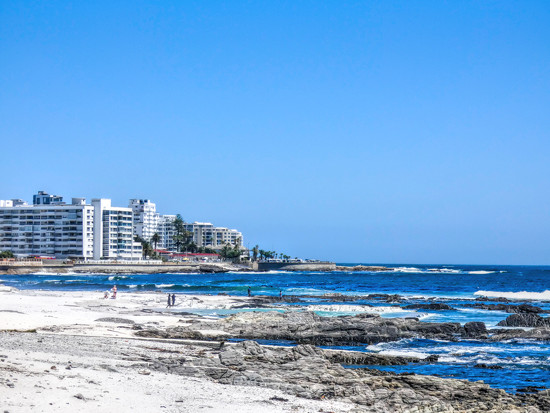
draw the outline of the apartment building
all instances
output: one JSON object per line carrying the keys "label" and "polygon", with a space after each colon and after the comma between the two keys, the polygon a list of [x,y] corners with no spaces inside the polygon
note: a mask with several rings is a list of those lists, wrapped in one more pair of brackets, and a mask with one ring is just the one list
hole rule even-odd
{"label": "apartment building", "polygon": [[133,220],[133,213],[131,208],[117,207],[112,207],[110,199],[92,199],[92,204],[94,211],[94,238],[93,259],[118,259],[133,260],[140,259],[142,255],[142,248],[141,243],[134,241]]}
{"label": "apartment building", "polygon": [[215,227],[212,223],[196,222],[191,223],[186,223],[185,226],[186,230],[193,233],[193,242],[200,247],[206,247],[214,249],[220,249],[227,244],[242,246],[242,233],[236,230],[223,227]]}
{"label": "apartment building", "polygon": [[[113,207],[110,199],[93,198],[91,204],[87,204],[85,198],[72,198],[71,204],[66,204],[61,196],[39,191],[33,198],[33,204],[29,205],[22,199],[0,200],[0,251],[7,250],[21,257],[35,255],[62,258],[91,259],[125,259],[136,260],[142,258],[142,245],[134,240],[134,236],[138,235],[150,243],[154,234],[158,233],[160,237],[157,247],[172,251],[176,250],[174,221],[177,215],[160,215],[156,210],[156,204],[146,199],[131,199],[128,207]],[[185,223],[185,229],[192,233],[192,241],[199,247],[205,247],[219,250],[227,244],[243,246],[242,232],[224,227],[217,227],[207,222]]]}
{"label": "apartment building", "polygon": [[176,233],[174,226],[174,220],[176,219],[176,215],[162,215],[161,214],[157,231],[160,237],[160,242],[157,247],[170,251],[176,251],[176,244],[174,240]]}
{"label": "apartment building", "polygon": [[12,251],[16,256],[49,256],[59,258],[75,258],[84,259],[93,257],[93,224],[94,210],[90,205],[86,205],[84,198],[73,198],[71,204],[65,204],[62,197],[49,195],[43,192],[33,197],[33,206],[21,200],[0,201],[0,250]]}
{"label": "apartment building", "polygon": [[155,233],[159,233],[159,227],[161,223],[161,216],[156,211],[156,204],[146,199],[131,199],[129,202],[129,208],[131,208],[133,215],[133,224],[134,234],[139,236],[150,243],[152,238]]}
{"label": "apartment building", "polygon": [[86,198],[72,198],[71,204],[63,203],[63,197],[41,191],[33,197],[33,204],[29,205],[20,199],[0,201],[0,250],[11,251],[18,257],[37,256],[45,256],[58,258],[89,259],[140,259],[142,255],[142,245],[133,241],[133,209],[112,207],[109,199],[93,199],[91,205],[86,203]]}

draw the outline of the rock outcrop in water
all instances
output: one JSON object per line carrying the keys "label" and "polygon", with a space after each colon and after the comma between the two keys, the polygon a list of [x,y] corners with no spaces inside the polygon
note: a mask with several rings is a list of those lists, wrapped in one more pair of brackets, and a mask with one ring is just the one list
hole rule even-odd
{"label": "rock outcrop in water", "polygon": [[267,348],[252,341],[246,341],[236,345],[225,346],[218,352],[210,352],[198,359],[169,356],[152,360],[144,367],[152,369],[185,376],[207,377],[218,382],[230,385],[259,386],[281,390],[286,393],[312,399],[336,399],[357,404],[357,412],[522,412],[538,413],[550,407],[550,397],[548,392],[518,396],[511,395],[499,389],[493,389],[483,383],[408,374],[398,374],[367,369],[346,369],[336,360],[333,352],[306,345],[289,348]]}
{"label": "rock outcrop in water", "polygon": [[497,324],[498,326],[511,327],[550,327],[550,319],[541,317],[537,314],[531,313],[521,313],[519,314],[513,314],[508,317]]}
{"label": "rock outcrop in water", "polygon": [[284,313],[272,312],[266,313],[251,312],[236,314],[219,321],[199,321],[161,331],[151,328],[136,332],[140,336],[160,337],[165,338],[210,339],[223,340],[229,338],[273,340],[285,340],[297,343],[319,345],[356,345],[395,341],[402,339],[420,337],[453,341],[462,336],[470,338],[486,338],[487,331],[483,323],[468,323],[463,327],[458,323],[429,323],[421,322],[416,319],[388,319],[372,314],[363,314],[355,316],[321,317],[311,312],[290,312]]}
{"label": "rock outcrop in water", "polygon": [[503,311],[509,313],[535,313],[533,314],[545,313],[546,311],[539,307],[528,304],[513,305],[507,304],[488,304],[476,303],[474,304],[464,305],[467,307],[476,308],[486,310],[499,311]]}
{"label": "rock outcrop in water", "polygon": [[413,309],[434,310],[454,310],[453,307],[443,303],[430,303],[426,304],[413,304],[407,305],[402,308],[406,309]]}

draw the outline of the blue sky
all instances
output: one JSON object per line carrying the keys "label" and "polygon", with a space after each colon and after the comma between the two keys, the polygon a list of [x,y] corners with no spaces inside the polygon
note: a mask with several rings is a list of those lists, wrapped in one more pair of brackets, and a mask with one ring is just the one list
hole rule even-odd
{"label": "blue sky", "polygon": [[40,189],[65,196],[108,197],[120,206],[136,196],[154,200],[162,213],[180,213],[187,221],[209,221],[243,231],[245,243],[298,256],[352,262],[427,263],[550,264],[550,1],[325,1],[192,1],[62,2],[14,1],[0,3],[0,73],[1,199],[26,198]]}

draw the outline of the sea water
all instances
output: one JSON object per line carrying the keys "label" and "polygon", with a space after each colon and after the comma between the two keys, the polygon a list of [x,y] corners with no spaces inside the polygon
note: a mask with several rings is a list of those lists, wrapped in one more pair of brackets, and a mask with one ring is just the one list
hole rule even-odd
{"label": "sea water", "polygon": [[[385,317],[416,317],[425,322],[456,322],[483,321],[490,330],[508,316],[506,312],[485,310],[470,307],[478,297],[504,297],[529,303],[550,312],[550,266],[408,265],[384,264],[394,270],[386,272],[286,272],[282,271],[262,272],[235,272],[216,274],[145,274],[125,275],[40,273],[21,276],[4,274],[0,283],[22,289],[104,291],[116,284],[120,293],[127,291],[159,291],[186,294],[223,294],[245,296],[249,286],[254,295],[300,295],[304,302],[281,305],[278,310],[294,311],[309,310],[323,316],[353,315],[361,313],[375,313]],[[341,348],[391,355],[415,356],[423,359],[430,355],[440,356],[438,362],[424,362],[401,366],[367,366],[373,368],[397,372],[409,372],[472,380],[481,380],[492,386],[513,392],[526,387],[550,388],[550,343],[531,340],[510,340],[496,343],[476,340],[463,340],[452,342],[421,339],[408,339],[394,342]],[[402,306],[417,303],[426,303],[427,299],[448,304],[453,310],[407,310]],[[404,303],[388,303],[381,299],[367,298],[368,294],[399,294],[407,299]],[[223,316],[242,310],[200,310],[202,315]],[[362,296],[358,301],[343,301],[341,295]],[[494,368],[479,368],[480,364]],[[291,345],[292,343],[278,343],[271,344]],[[347,366],[353,368],[366,366]]]}

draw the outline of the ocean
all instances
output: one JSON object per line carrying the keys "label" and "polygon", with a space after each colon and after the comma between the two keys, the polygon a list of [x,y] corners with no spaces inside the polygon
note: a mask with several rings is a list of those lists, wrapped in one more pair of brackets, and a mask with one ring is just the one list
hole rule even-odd
{"label": "ocean", "polygon": [[[470,307],[478,297],[504,297],[529,303],[550,312],[550,266],[409,265],[377,264],[395,268],[389,272],[335,272],[331,273],[311,272],[234,272],[218,274],[148,274],[125,275],[40,273],[29,275],[2,275],[0,283],[22,289],[89,291],[104,291],[116,284],[121,295],[126,291],[160,291],[181,294],[211,294],[246,295],[249,286],[254,295],[301,295],[305,302],[279,305],[278,311],[313,311],[323,316],[351,315],[365,312],[376,313],[384,317],[416,317],[425,322],[456,322],[483,321],[490,330],[509,315],[502,311],[486,310]],[[414,356],[424,358],[430,355],[439,355],[439,361],[399,366],[368,366],[398,373],[410,372],[477,381],[481,380],[494,387],[513,392],[527,388],[550,388],[550,343],[546,342],[519,339],[496,342],[477,340],[440,341],[422,339],[411,339],[394,342],[350,347],[344,349],[392,355]],[[417,303],[426,303],[426,299],[450,305],[451,310],[407,310],[402,306]],[[390,303],[374,298],[365,298],[370,294],[397,294],[407,299],[402,303]],[[200,314],[221,317],[241,310],[198,310]],[[365,296],[356,302],[342,300],[341,295]],[[290,345],[286,343],[270,342],[271,344]],[[324,298],[317,296],[332,295]]]}

